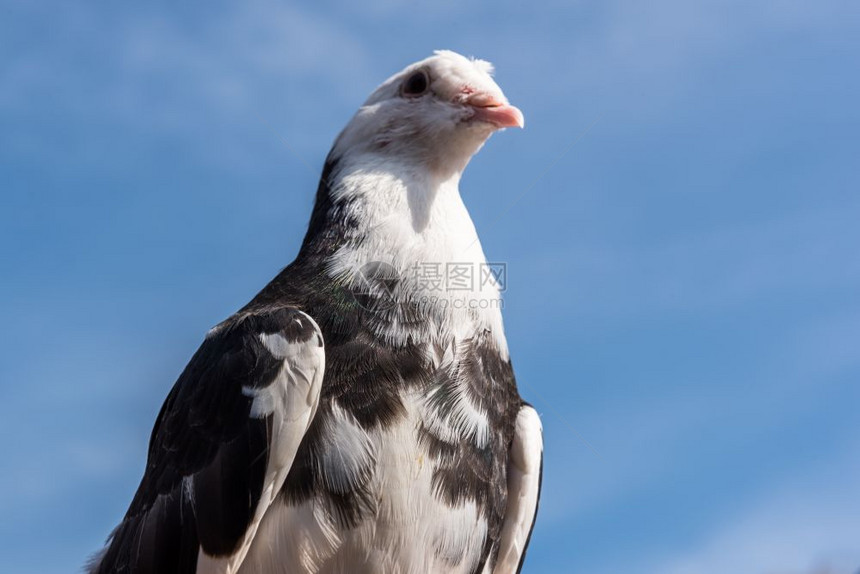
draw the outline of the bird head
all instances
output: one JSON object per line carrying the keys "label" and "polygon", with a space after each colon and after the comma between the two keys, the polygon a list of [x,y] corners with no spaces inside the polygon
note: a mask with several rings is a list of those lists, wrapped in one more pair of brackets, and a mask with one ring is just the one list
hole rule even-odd
{"label": "bird head", "polygon": [[436,51],[433,56],[410,65],[384,82],[372,93],[335,142],[334,155],[346,150],[390,157],[409,163],[416,162],[443,175],[447,172],[459,173],[492,133],[506,127],[524,127],[524,118],[520,110],[511,105],[492,77],[493,67],[489,62],[468,58],[451,51]]}

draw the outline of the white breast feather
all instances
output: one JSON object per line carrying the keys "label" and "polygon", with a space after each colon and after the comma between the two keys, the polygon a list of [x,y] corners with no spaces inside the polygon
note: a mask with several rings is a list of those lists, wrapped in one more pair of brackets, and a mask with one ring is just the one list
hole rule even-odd
{"label": "white breast feather", "polygon": [[331,416],[326,422],[321,439],[321,453],[320,467],[327,470],[323,476],[327,487],[333,492],[346,494],[371,471],[375,462],[375,447],[367,433],[358,423],[354,417],[333,402]]}

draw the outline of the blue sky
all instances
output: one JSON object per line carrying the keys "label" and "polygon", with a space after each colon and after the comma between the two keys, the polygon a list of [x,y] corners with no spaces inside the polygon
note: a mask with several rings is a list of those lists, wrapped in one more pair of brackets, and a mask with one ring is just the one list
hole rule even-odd
{"label": "blue sky", "polygon": [[495,62],[498,82],[527,118],[527,129],[497,134],[473,161],[461,185],[490,260],[508,262],[505,320],[522,394],[542,412],[547,447],[543,502],[526,569],[532,572],[715,574],[852,574],[860,565],[860,256],[860,105],[860,10],[854,2],[672,0],[469,4],[444,0],[417,6],[395,0],[297,6],[278,1],[122,4],[1,2],[0,15],[0,310],[5,318],[0,356],[0,546],[8,572],[48,574],[73,571],[97,548],[124,511],[142,472],[149,431],[162,400],[207,329],[239,307],[295,255],[305,228],[322,159],[335,135],[377,83],[436,48],[449,48]]}

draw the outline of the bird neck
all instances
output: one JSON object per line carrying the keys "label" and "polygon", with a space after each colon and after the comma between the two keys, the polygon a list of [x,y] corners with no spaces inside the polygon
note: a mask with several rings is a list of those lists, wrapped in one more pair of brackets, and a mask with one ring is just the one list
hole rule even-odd
{"label": "bird neck", "polygon": [[[416,305],[426,324],[424,335],[396,329],[387,335],[398,342],[446,335],[460,340],[489,331],[502,357],[508,357],[501,315],[502,304],[498,280],[491,274],[473,223],[459,193],[459,171],[444,179],[421,166],[380,156],[364,155],[356,157],[344,157],[327,162],[307,236],[298,259],[302,265],[353,291],[362,291],[369,275],[386,285],[387,294],[401,304]],[[437,333],[429,326],[436,324]]]}
{"label": "bird neck", "polygon": [[447,264],[456,262],[485,263],[485,258],[474,225],[459,192],[460,171],[440,172],[406,161],[377,154],[364,154],[358,157],[345,157],[328,187],[337,216],[351,222],[349,228],[344,230],[345,245],[339,250],[341,259],[349,254],[350,263],[361,264],[371,261],[385,262],[402,271],[417,264]]}

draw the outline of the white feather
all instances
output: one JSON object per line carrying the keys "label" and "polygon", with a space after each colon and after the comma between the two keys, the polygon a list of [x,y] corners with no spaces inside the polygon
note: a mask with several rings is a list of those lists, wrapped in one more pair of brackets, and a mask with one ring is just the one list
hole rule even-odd
{"label": "white feather", "polygon": [[289,343],[283,335],[279,333],[261,333],[259,337],[266,349],[275,357],[279,359],[283,359],[287,357],[289,351],[290,345]]}
{"label": "white feather", "polygon": [[336,403],[332,403],[331,417],[327,420],[323,433],[321,445],[323,445],[321,457],[319,464],[326,472],[323,477],[328,488],[333,492],[346,494],[362,479],[362,475],[370,472],[375,462],[375,448],[368,434],[358,423],[353,416],[339,407]]}
{"label": "white feather", "polygon": [[[423,403],[420,411],[423,423],[432,434],[441,439],[455,445],[464,439],[473,441],[480,448],[484,448],[488,443],[490,434],[489,421],[486,413],[479,409],[472,401],[466,387],[466,381],[456,374],[457,362],[462,359],[454,350],[455,346],[453,343],[446,348],[441,361],[433,367],[453,374],[453,389],[434,386],[427,389],[423,397]],[[442,391],[454,393],[454,398],[449,408],[441,409],[434,405],[435,396]]]}
{"label": "white feather", "polygon": [[540,487],[540,472],[543,453],[542,426],[537,412],[531,406],[523,406],[518,414],[516,421],[514,438],[510,449],[508,469],[508,498],[497,562],[493,574],[511,574],[516,572],[518,567],[534,522]]}

